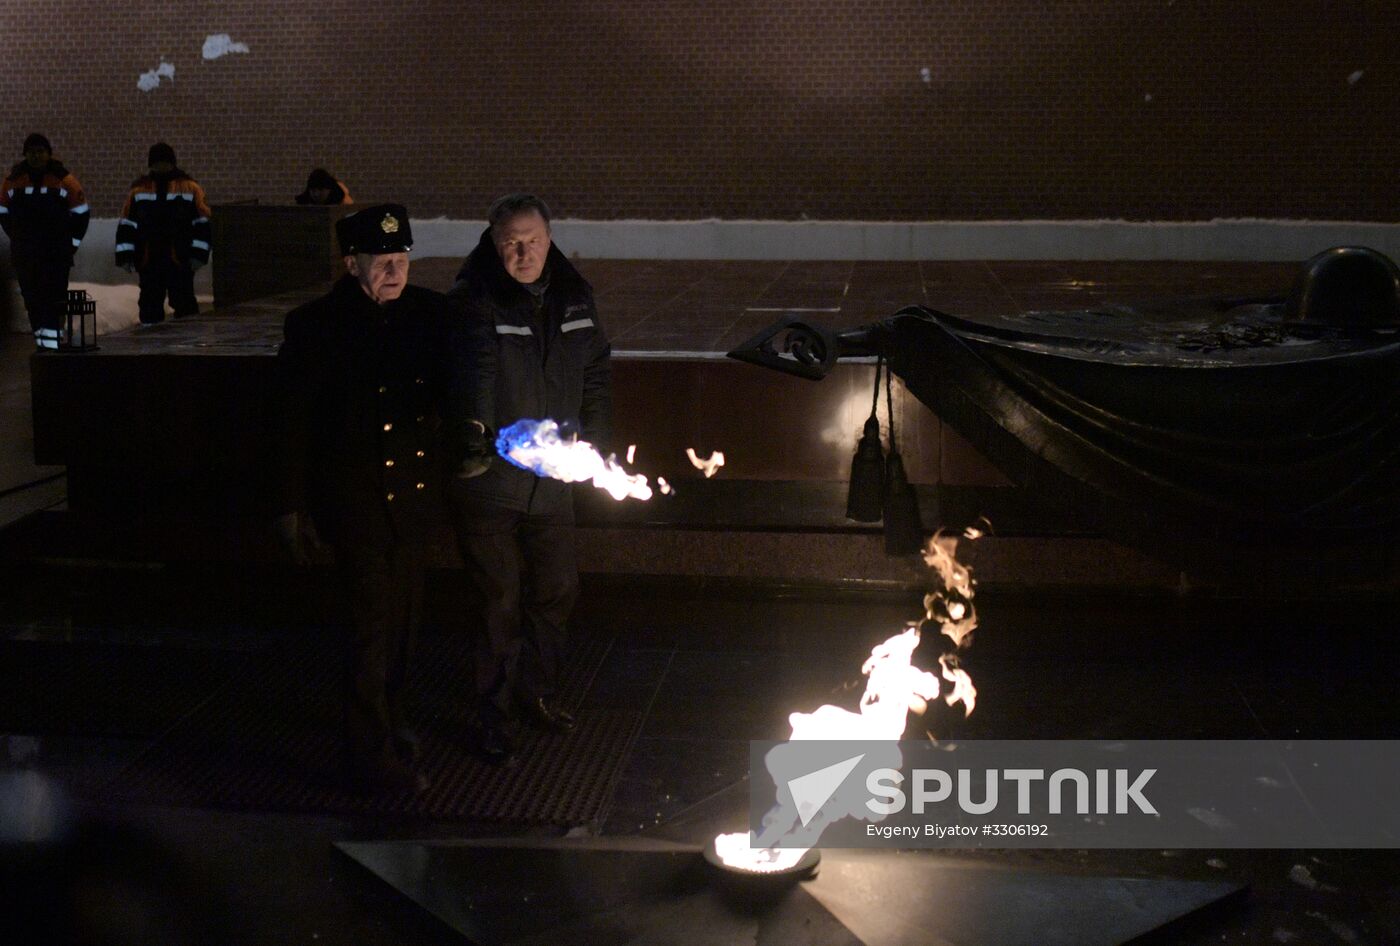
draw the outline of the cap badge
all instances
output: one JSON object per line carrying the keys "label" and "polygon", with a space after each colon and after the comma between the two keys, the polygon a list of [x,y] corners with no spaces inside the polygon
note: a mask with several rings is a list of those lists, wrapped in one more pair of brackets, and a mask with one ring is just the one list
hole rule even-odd
{"label": "cap badge", "polygon": [[386,214],[380,224],[381,229],[384,233],[389,234],[397,233],[400,228],[399,221],[391,214]]}

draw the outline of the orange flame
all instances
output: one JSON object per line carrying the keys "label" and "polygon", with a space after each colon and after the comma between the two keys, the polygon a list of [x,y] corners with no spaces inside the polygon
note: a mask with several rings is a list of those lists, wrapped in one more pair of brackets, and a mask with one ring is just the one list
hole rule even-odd
{"label": "orange flame", "polygon": [[705,478],[711,478],[725,462],[724,454],[720,451],[714,451],[708,459],[701,459],[693,448],[688,447],[685,452],[691,464],[697,469],[703,471]]}
{"label": "orange flame", "polygon": [[[923,551],[925,563],[937,574],[943,587],[924,597],[925,618],[874,647],[861,669],[868,680],[857,713],[827,704],[810,713],[795,712],[790,715],[791,740],[885,740],[896,742],[905,734],[908,712],[924,713],[928,701],[941,696],[947,706],[962,702],[966,718],[975,708],[977,692],[969,674],[958,665],[956,653],[939,656],[940,678],[953,685],[945,695],[939,677],[913,666],[912,655],[920,642],[920,625],[931,621],[961,650],[978,623],[972,601],[975,585],[970,570],[955,558],[958,539],[935,533]],[[778,806],[766,816],[758,847],[752,847],[749,833],[734,833],[715,837],[716,851],[724,863],[738,869],[762,873],[786,869],[795,864],[809,848],[778,846],[795,831],[796,813]],[[827,823],[845,815],[838,812],[823,819],[812,836],[818,837]],[[971,528],[965,534],[970,540],[983,534]],[[822,819],[824,811],[811,820]]]}

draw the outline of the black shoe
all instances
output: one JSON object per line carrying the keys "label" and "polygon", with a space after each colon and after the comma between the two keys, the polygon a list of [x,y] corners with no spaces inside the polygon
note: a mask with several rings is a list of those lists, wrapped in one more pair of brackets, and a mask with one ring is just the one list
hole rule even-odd
{"label": "black shoe", "polygon": [[536,728],[555,733],[567,733],[575,729],[575,720],[572,715],[542,697],[522,703],[522,710],[525,717]]}
{"label": "black shoe", "polygon": [[494,765],[511,765],[514,761],[515,744],[510,734],[502,724],[483,724],[478,726],[475,735],[476,748],[486,761]]}
{"label": "black shoe", "polygon": [[418,735],[411,727],[403,726],[395,730],[392,737],[394,750],[399,760],[409,765],[417,763],[421,756],[421,745]]}
{"label": "black shoe", "polygon": [[387,795],[398,795],[407,793],[420,794],[428,789],[429,783],[426,777],[416,772],[408,765],[397,759],[376,758],[371,760],[353,758],[348,761],[346,768],[346,777],[348,785],[352,790]]}

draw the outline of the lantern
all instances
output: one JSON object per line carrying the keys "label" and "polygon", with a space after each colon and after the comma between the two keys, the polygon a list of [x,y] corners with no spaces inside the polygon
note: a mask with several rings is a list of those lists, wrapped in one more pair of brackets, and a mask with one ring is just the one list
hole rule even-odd
{"label": "lantern", "polygon": [[89,351],[97,348],[96,302],[83,290],[68,290],[67,301],[60,333],[58,348],[63,351]]}

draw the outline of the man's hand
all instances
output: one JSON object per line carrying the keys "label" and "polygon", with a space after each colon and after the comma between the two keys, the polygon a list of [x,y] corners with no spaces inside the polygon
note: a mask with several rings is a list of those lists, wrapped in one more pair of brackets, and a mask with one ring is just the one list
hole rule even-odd
{"label": "man's hand", "polygon": [[310,563],[312,554],[322,549],[323,544],[309,515],[297,512],[291,512],[278,516],[274,521],[274,531],[280,545],[295,566],[304,567]]}
{"label": "man's hand", "polygon": [[470,479],[485,473],[490,467],[495,455],[494,434],[482,421],[467,421],[465,436],[465,455],[456,473],[457,478]]}

